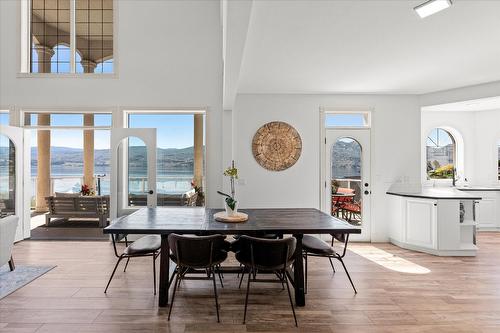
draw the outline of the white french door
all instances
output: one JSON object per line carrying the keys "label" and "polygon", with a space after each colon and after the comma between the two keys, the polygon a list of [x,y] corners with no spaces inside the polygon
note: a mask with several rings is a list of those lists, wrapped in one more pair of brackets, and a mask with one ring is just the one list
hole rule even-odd
{"label": "white french door", "polygon": [[350,240],[359,241],[371,241],[370,231],[371,191],[370,168],[371,164],[370,153],[371,144],[370,139],[370,129],[326,129],[325,151],[326,161],[325,183],[322,207],[330,214],[344,219],[354,226],[359,226],[362,230],[361,235],[352,235]]}
{"label": "white french door", "polygon": [[157,198],[156,191],[156,128],[118,128],[111,130],[111,140],[110,144],[111,154],[111,178],[110,201],[110,218],[112,219],[123,215],[127,215],[142,207],[156,207]]}
{"label": "white french door", "polygon": [[24,140],[29,137],[29,131],[18,127],[6,126],[0,126],[0,154],[2,155],[0,163],[2,163],[0,174],[0,210],[2,214],[11,215],[17,215],[19,219],[15,240],[18,241],[30,237],[30,202],[31,198],[30,169],[30,151],[29,140]]}

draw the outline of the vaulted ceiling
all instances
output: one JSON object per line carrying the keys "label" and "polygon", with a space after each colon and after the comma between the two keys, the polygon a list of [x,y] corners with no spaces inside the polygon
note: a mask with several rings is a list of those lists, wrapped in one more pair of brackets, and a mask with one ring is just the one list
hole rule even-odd
{"label": "vaulted ceiling", "polygon": [[[226,62],[230,60],[233,65],[226,69],[225,76],[233,75],[226,90],[233,91],[233,95],[225,96],[225,108],[231,104],[231,97],[238,93],[406,93],[419,94],[500,80],[500,1],[456,0],[451,8],[424,19],[418,17],[412,8],[424,1],[335,1],[313,0],[287,1],[245,1],[228,1],[226,8]],[[231,20],[232,15],[246,16],[241,13],[248,14],[249,20]],[[235,44],[241,51],[241,55],[228,54]],[[227,37],[236,31],[239,35],[235,42]]]}

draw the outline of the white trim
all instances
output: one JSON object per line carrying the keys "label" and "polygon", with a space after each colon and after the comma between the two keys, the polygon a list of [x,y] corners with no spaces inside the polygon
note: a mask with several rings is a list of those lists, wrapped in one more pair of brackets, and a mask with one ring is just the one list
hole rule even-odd
{"label": "white trim", "polygon": [[70,73],[76,73],[76,18],[76,0],[70,0]]}

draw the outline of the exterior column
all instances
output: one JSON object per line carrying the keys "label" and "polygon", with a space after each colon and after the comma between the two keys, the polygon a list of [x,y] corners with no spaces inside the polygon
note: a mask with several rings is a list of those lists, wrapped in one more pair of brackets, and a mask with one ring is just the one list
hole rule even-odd
{"label": "exterior column", "polygon": [[[36,204],[36,212],[47,212],[47,206],[45,197],[50,196],[51,192],[50,186],[51,184],[50,176],[51,172],[50,167],[50,147],[51,145],[50,130],[37,130],[37,148],[38,152],[37,161],[37,173]],[[50,125],[50,114],[38,114],[38,125]]]}
{"label": "exterior column", "polygon": [[194,181],[197,186],[201,187],[203,184],[203,114],[195,114],[194,117]]}
{"label": "exterior column", "polygon": [[[91,188],[95,190],[94,177],[94,130],[83,130],[83,143],[84,147],[83,158],[83,184],[87,185]],[[94,126],[94,114],[84,114],[84,126]]]}
{"label": "exterior column", "polygon": [[82,59],[81,62],[82,68],[83,66],[84,73],[94,73],[94,71],[97,65],[98,64],[93,61],[85,59]]}
{"label": "exterior column", "polygon": [[[37,148],[38,152],[37,161],[37,178],[36,201],[36,212],[46,212],[47,210],[46,197],[51,195],[51,181],[50,176],[51,172],[50,159],[51,161],[50,151],[51,141],[50,134],[50,130],[37,130]],[[54,50],[50,47],[42,45],[38,45],[35,47],[38,57],[38,73],[51,73],[51,59],[54,54]],[[50,125],[50,114],[39,114],[37,126],[46,126]]]}
{"label": "exterior column", "polygon": [[50,73],[51,71],[51,59],[55,52],[52,48],[47,46],[38,44],[38,45],[34,46],[38,56],[38,73]]}

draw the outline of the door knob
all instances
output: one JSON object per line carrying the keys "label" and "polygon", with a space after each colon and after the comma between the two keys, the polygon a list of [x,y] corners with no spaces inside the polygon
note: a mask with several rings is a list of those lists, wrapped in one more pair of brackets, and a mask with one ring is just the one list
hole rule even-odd
{"label": "door knob", "polygon": [[155,192],[153,190],[149,190],[148,193],[149,194],[151,195]]}
{"label": "door knob", "polygon": [[365,196],[366,195],[370,194],[370,191],[366,190],[364,192]]}
{"label": "door knob", "polygon": [[367,187],[370,185],[368,183],[364,183],[364,186]]}

